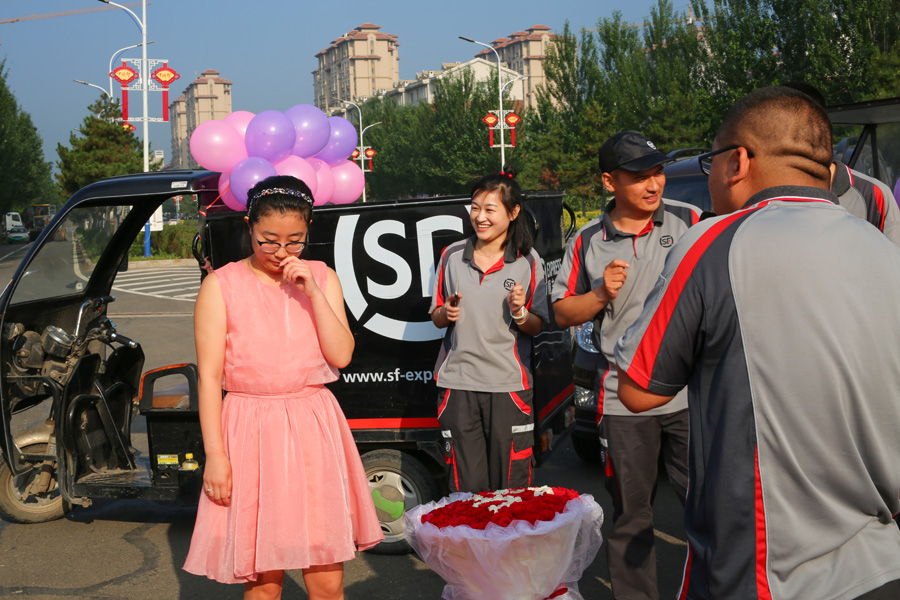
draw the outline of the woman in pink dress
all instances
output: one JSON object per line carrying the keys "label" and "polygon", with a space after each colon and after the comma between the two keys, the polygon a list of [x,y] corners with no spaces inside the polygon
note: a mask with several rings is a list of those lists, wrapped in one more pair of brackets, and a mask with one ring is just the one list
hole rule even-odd
{"label": "woman in pink dress", "polygon": [[338,368],[348,365],[355,345],[345,314],[340,282],[334,271],[321,262],[300,260],[308,238],[314,200],[307,186],[291,176],[275,176],[258,183],[249,193],[247,216],[253,254],[246,259],[226,265],[204,279],[195,306],[195,334],[199,372],[200,419],[206,457],[203,488],[185,570],[226,583],[244,583],[244,599],[281,598],[285,569],[301,569],[310,600],[343,599],[343,562],[355,557],[355,551],[372,547],[383,538],[358,452],[342,411],[324,384],[338,379]]}

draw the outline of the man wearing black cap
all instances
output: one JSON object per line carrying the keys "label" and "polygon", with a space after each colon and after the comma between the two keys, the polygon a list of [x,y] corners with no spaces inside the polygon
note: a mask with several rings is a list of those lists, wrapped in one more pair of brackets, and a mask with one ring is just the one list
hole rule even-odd
{"label": "man wearing black cap", "polygon": [[664,459],[669,480],[683,504],[686,490],[688,426],[686,391],[682,390],[674,401],[659,410],[636,416],[618,401],[614,349],[617,340],[640,315],[645,301],[655,285],[670,249],[686,230],[699,220],[699,210],[689,204],[662,199],[665,182],[663,166],[670,161],[645,136],[631,130],[615,134],[600,148],[599,161],[604,186],[615,196],[603,215],[585,225],[570,242],[551,293],[556,321],[562,328],[593,320],[594,343],[600,350],[601,359],[594,387],[598,390],[598,420],[607,488],[614,502],[613,528],[607,539],[607,556],[614,597],[632,599],[658,599],[652,508],[660,453]]}

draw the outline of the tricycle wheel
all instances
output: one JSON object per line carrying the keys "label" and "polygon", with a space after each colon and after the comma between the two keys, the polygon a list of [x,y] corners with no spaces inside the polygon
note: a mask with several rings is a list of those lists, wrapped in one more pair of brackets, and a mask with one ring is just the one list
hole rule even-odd
{"label": "tricycle wheel", "polygon": [[[61,518],[72,509],[72,505],[64,500],[59,489],[56,473],[52,473],[50,487],[46,493],[33,494],[30,489],[37,481],[41,474],[40,466],[31,466],[28,471],[20,475],[13,475],[5,461],[0,459],[0,515],[8,521],[25,524],[47,522]],[[22,447],[23,452],[40,453],[46,451],[47,444],[38,443]]]}
{"label": "tricycle wheel", "polygon": [[385,539],[369,551],[373,553],[391,555],[408,553],[411,549],[404,538],[403,525],[403,516],[406,510],[418,505],[437,499],[438,487],[432,475],[422,463],[410,454],[395,450],[374,450],[363,455],[362,460],[369,483],[370,490]]}
{"label": "tricycle wheel", "polygon": [[573,444],[576,454],[583,460],[589,463],[598,464],[602,463],[602,447],[599,438],[588,438],[572,434],[572,438]]}

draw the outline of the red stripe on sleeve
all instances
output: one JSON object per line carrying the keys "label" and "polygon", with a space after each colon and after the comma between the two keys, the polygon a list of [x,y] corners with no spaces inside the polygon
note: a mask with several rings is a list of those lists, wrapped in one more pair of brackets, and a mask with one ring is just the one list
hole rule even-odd
{"label": "red stripe on sleeve", "polygon": [[567,289],[565,297],[576,295],[575,288],[581,267],[581,256],[580,256],[583,238],[579,236],[573,248],[573,262],[572,267],[567,284]]}
{"label": "red stripe on sleeve", "polygon": [[885,201],[884,196],[879,186],[873,184],[873,191],[874,195],[877,205],[879,213],[881,216],[879,224],[879,230],[883,231],[884,227],[885,217],[886,219]]}
{"label": "red stripe on sleeve", "polygon": [[527,309],[531,309],[532,304],[534,296],[535,287],[536,281],[536,262],[532,262],[531,269],[531,275],[529,291],[529,297],[526,306]]}
{"label": "red stripe on sleeve", "polygon": [[849,167],[849,166],[844,165],[844,166],[847,171],[850,181],[851,187],[854,183],[854,180],[852,171]]}
{"label": "red stripe on sleeve", "polygon": [[443,279],[444,265],[445,261],[443,255],[442,257],[437,275],[439,284],[437,287],[435,302],[435,309],[439,308],[444,305],[445,301],[444,298],[443,289],[444,283]]}
{"label": "red stripe on sleeve", "polygon": [[718,236],[736,220],[745,216],[748,212],[765,206],[768,202],[762,202],[749,209],[736,212],[716,223],[696,241],[681,261],[664,293],[663,297],[646,330],[639,344],[627,373],[641,387],[647,388],[655,361],[667,327],[683,290],[701,256]]}
{"label": "red stripe on sleeve", "polygon": [[767,578],[767,553],[766,520],[765,509],[762,494],[758,455],[758,448],[755,454],[755,512],[756,534],[756,572],[757,592],[759,600],[771,600],[771,594]]}

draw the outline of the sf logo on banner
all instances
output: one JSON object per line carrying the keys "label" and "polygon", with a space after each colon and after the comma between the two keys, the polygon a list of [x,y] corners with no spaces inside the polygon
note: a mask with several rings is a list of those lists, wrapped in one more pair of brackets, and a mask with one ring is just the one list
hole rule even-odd
{"label": "sf logo on banner", "polygon": [[[445,331],[435,327],[427,313],[427,306],[411,315],[409,309],[410,304],[421,304],[422,299],[432,296],[436,268],[434,238],[437,232],[456,232],[451,241],[457,240],[463,232],[463,218],[451,215],[436,215],[411,223],[390,219],[378,220],[367,225],[359,223],[360,215],[340,216],[335,233],[334,247],[335,269],[344,291],[345,302],[355,319],[372,332],[391,339],[406,341],[427,341],[441,339]],[[387,279],[375,280],[370,275],[375,271],[392,274]],[[402,255],[387,246],[395,248],[399,245],[406,249]],[[357,248],[361,239],[363,248]],[[396,300],[406,297],[409,301]]]}

